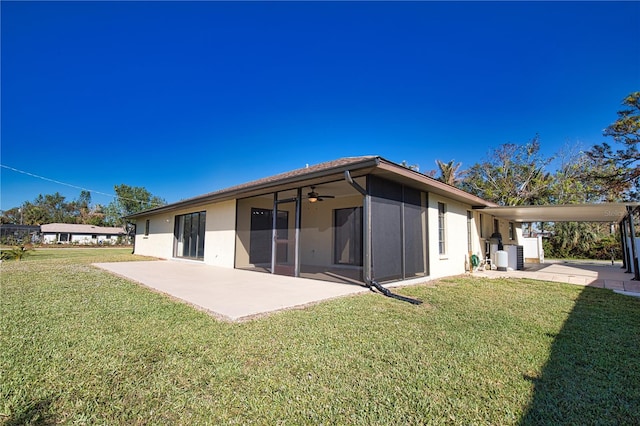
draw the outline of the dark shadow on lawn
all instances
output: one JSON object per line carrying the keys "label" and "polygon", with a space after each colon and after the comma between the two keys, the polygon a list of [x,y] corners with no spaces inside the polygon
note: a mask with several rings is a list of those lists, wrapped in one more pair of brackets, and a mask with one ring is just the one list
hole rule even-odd
{"label": "dark shadow on lawn", "polygon": [[538,377],[524,376],[535,384],[533,397],[520,425],[570,424],[627,424],[639,425],[640,419],[640,299],[616,294],[608,290],[586,287],[581,293],[560,332],[556,335],[548,335],[554,338],[549,359]]}
{"label": "dark shadow on lawn", "polygon": [[[50,408],[52,401],[48,399],[41,399],[39,400],[33,400],[23,406],[23,410],[13,413],[5,419],[3,425],[7,426],[38,425],[54,425],[58,423],[50,411]],[[0,424],[3,419],[0,416]]]}

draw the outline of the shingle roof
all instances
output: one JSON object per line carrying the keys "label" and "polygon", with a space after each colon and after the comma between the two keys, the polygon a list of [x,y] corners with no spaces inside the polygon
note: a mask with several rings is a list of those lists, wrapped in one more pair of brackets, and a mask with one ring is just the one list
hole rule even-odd
{"label": "shingle roof", "polygon": [[380,156],[373,156],[369,156],[347,157],[301,168],[267,177],[208,193],[196,197],[185,199],[168,205],[140,212],[127,217],[132,218],[143,216],[147,213],[152,213],[176,209],[182,206],[186,206],[210,201],[223,199],[252,190],[256,190],[269,187],[288,182],[293,182],[310,178],[314,176],[321,176],[333,173],[342,173],[343,170],[360,168],[365,167],[375,167],[380,160]]}
{"label": "shingle roof", "polygon": [[330,170],[346,166],[354,165],[369,161],[374,161],[381,157],[373,156],[360,156],[358,157],[347,157],[301,168],[271,176],[216,191],[196,197],[197,198],[228,192],[234,192],[242,189],[251,188],[294,178],[306,176],[316,173]]}
{"label": "shingle roof", "polygon": [[112,235],[123,235],[127,233],[122,228],[114,227],[103,227],[91,225],[80,224],[52,223],[50,224],[45,224],[41,225],[41,232],[46,233],[56,233],[58,232],[76,234],[89,234]]}
{"label": "shingle roof", "polygon": [[438,194],[445,194],[459,200],[463,200],[473,205],[490,206],[494,204],[454,187],[448,185],[428,176],[424,175],[378,156],[361,156],[357,157],[347,157],[297,169],[256,180],[209,193],[131,215],[127,218],[133,218],[207,204],[211,202],[245,197],[293,188],[304,183],[305,186],[312,185],[316,182],[329,179],[342,179],[341,174],[348,170],[353,173],[359,170],[361,174],[373,172],[387,173],[397,177],[402,176],[401,180],[405,182],[414,183]]}

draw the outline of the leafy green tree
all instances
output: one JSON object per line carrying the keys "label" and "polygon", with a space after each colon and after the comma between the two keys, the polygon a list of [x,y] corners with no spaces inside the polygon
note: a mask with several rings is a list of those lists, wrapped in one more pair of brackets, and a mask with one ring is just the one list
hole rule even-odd
{"label": "leafy green tree", "polygon": [[440,160],[436,160],[436,163],[439,169],[440,173],[438,180],[439,180],[449,185],[457,187],[461,181],[461,175],[465,173],[460,171],[461,164],[460,162],[456,163],[453,159],[447,163],[445,163]]}
{"label": "leafy green tree", "polygon": [[626,108],[618,112],[618,119],[604,130],[603,135],[611,138],[623,147],[616,150],[606,142],[595,146],[587,152],[588,156],[600,169],[599,173],[586,176],[600,182],[607,191],[612,191],[616,193],[624,193],[628,199],[635,200],[640,199],[640,152],[639,148],[640,138],[640,91],[636,91],[627,96],[622,103]]}
{"label": "leafy green tree", "polygon": [[152,195],[145,187],[134,187],[124,184],[119,185],[115,185],[114,189],[116,193],[116,199],[109,204],[105,210],[105,222],[113,226],[128,226],[124,217],[144,210],[162,206],[166,204],[165,200],[157,196]]}
{"label": "leafy green tree", "polygon": [[588,252],[592,245],[598,240],[598,236],[592,227],[589,227],[587,223],[581,222],[566,222],[560,227],[556,226],[554,229],[554,235],[558,241],[560,241],[559,247],[562,252],[566,253],[564,257],[573,257],[572,253],[584,253]]}
{"label": "leafy green tree", "polygon": [[22,223],[28,225],[39,225],[48,223],[61,222],[74,223],[75,221],[70,212],[70,206],[65,200],[64,196],[57,192],[53,194],[39,195],[31,202],[24,202],[21,207],[21,211]]}
{"label": "leafy green tree", "polygon": [[2,216],[0,216],[0,223],[5,224],[21,224],[21,217],[22,209],[19,207],[14,207],[7,210],[3,211]]}
{"label": "leafy green tree", "polygon": [[22,206],[22,211],[23,223],[27,225],[39,225],[48,223],[52,222],[47,211],[43,206],[36,203],[28,202],[24,202]]}
{"label": "leafy green tree", "polygon": [[539,137],[536,135],[532,140],[523,145],[509,143],[501,145],[490,154],[487,159],[480,163],[475,164],[465,172],[465,177],[461,185],[464,190],[501,205],[523,205],[544,204],[549,201],[549,187],[553,177],[544,170],[553,158],[545,158],[540,153]]}
{"label": "leafy green tree", "polygon": [[91,192],[84,190],[80,192],[79,198],[68,203],[65,197],[57,192],[53,194],[38,195],[33,201],[25,201],[21,206],[4,211],[0,219],[1,223],[21,223],[27,225],[40,225],[50,223],[69,223],[90,224],[98,226],[112,225],[117,226],[124,226],[125,224],[121,217],[149,208],[165,205],[165,200],[151,194],[144,187],[132,187],[123,184],[115,187],[117,198],[106,208],[100,205],[91,206]]}
{"label": "leafy green tree", "polygon": [[585,175],[590,175],[602,172],[598,165],[593,162],[586,153],[572,151],[571,147],[564,147],[558,155],[560,162],[558,167],[553,174],[552,184],[549,189],[550,204],[560,204],[593,203],[607,201],[611,202],[620,200],[621,194],[616,194],[606,190],[599,181],[591,179],[585,179]]}
{"label": "leafy green tree", "polygon": [[44,210],[47,220],[45,223],[57,223],[72,222],[67,219],[68,206],[65,200],[66,197],[57,192],[53,194],[39,195],[33,203],[39,206]]}

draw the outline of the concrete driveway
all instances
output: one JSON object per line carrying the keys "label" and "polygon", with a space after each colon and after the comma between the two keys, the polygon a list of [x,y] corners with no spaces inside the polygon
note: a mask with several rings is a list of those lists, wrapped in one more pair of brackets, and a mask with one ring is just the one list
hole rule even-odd
{"label": "concrete driveway", "polygon": [[203,309],[223,319],[236,321],[275,311],[303,306],[321,301],[348,295],[369,292],[367,288],[354,285],[291,277],[206,265],[199,262],[169,261],[152,261],[109,263],[98,263],[93,265],[184,301],[199,308]]}

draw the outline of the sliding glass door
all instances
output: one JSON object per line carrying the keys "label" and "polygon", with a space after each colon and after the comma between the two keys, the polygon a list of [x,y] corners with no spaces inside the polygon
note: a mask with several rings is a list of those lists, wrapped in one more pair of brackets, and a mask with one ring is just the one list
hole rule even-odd
{"label": "sliding glass door", "polygon": [[206,217],[206,211],[199,212],[176,216],[175,220],[174,235],[174,256],[199,260],[204,260],[204,249]]}

